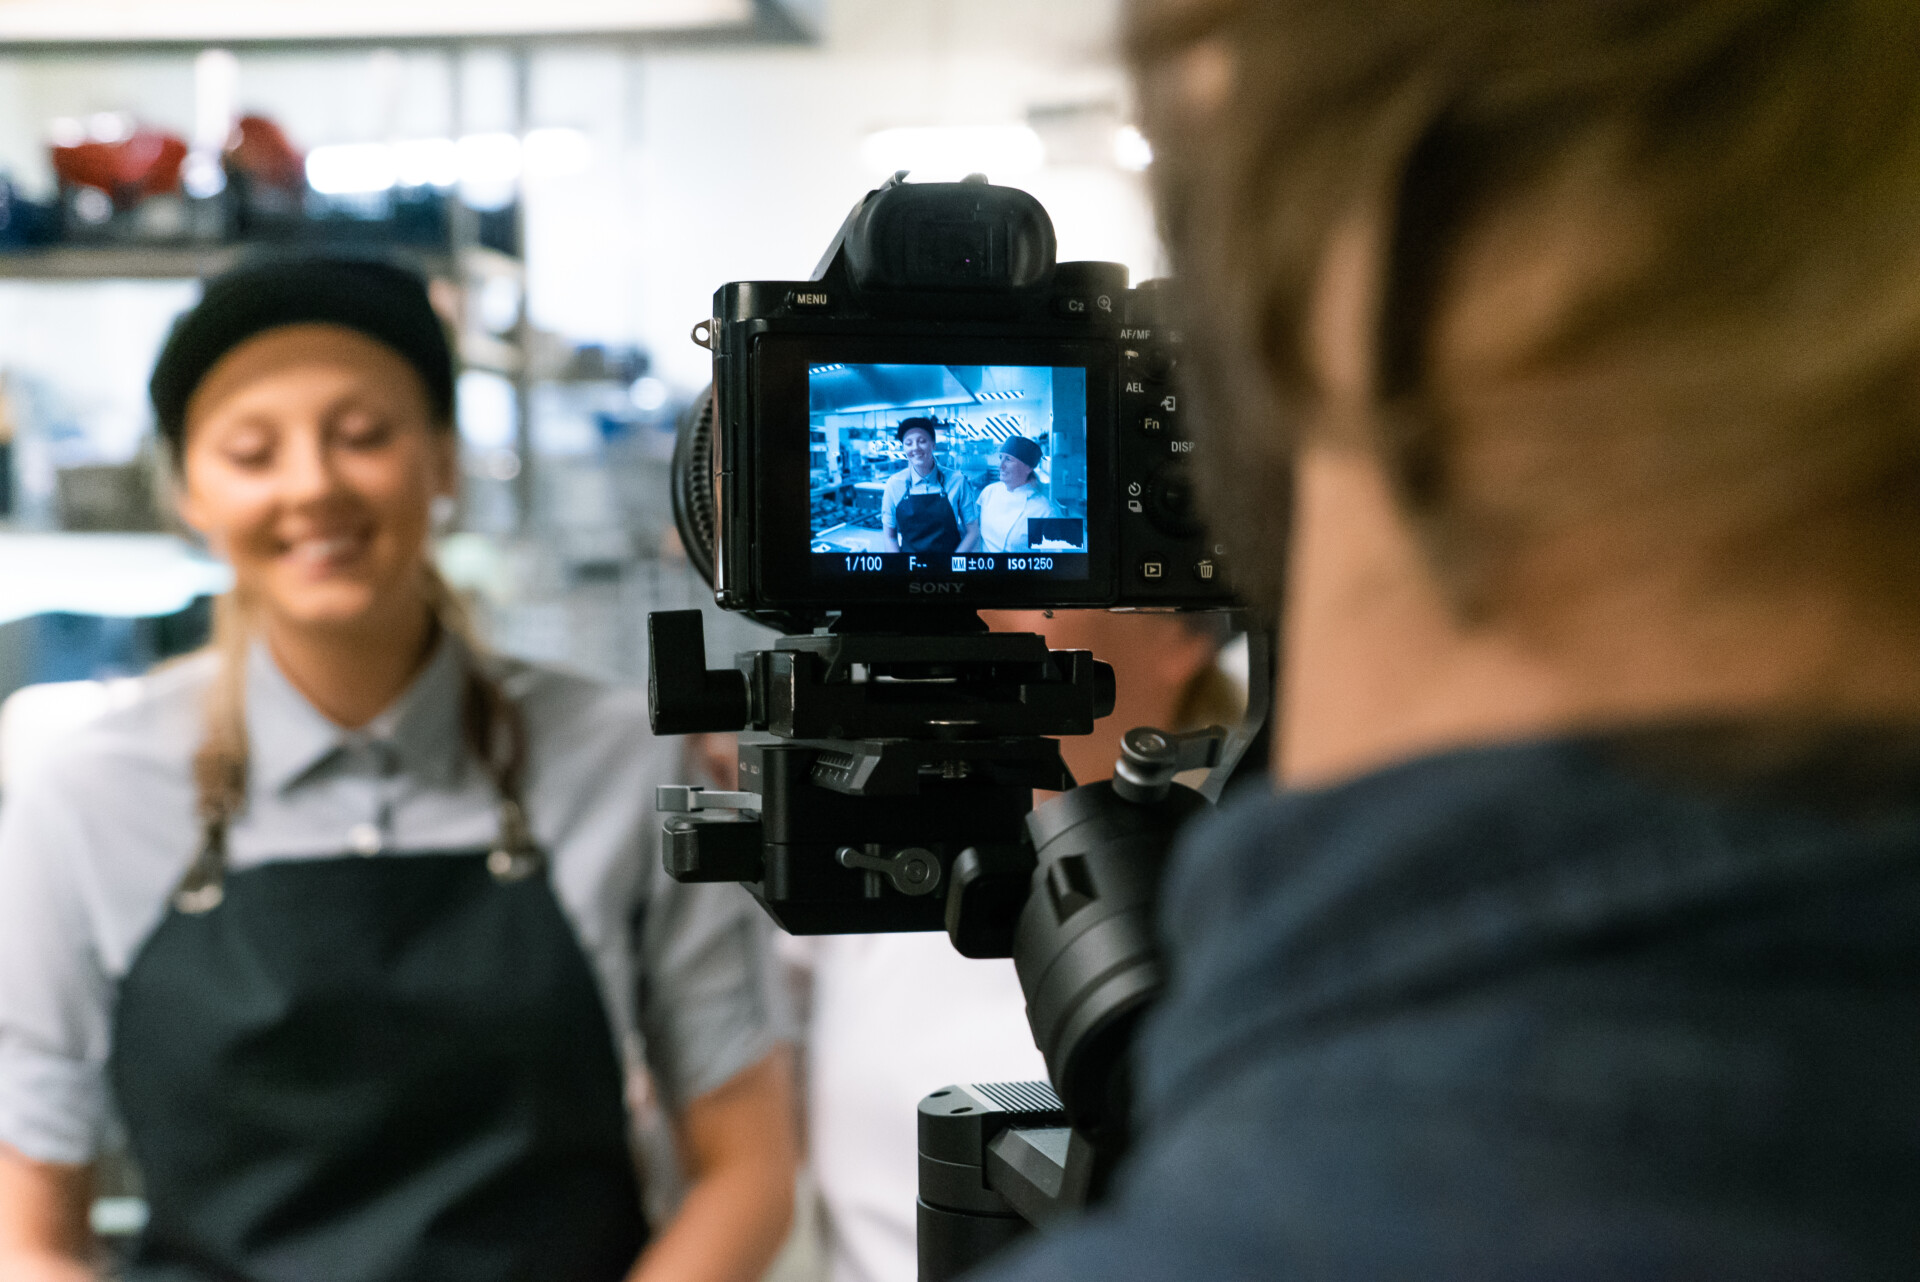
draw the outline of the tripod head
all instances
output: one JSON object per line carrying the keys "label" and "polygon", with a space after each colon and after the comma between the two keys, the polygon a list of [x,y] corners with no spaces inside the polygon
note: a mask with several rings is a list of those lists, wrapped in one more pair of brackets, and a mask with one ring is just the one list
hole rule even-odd
{"label": "tripod head", "polygon": [[[1097,1197],[1127,1143],[1132,1094],[1131,1047],[1139,1021],[1165,983],[1152,924],[1157,887],[1177,829],[1212,806],[1212,798],[1173,781],[1180,771],[1214,766],[1213,795],[1264,715],[1269,694],[1264,636],[1250,632],[1249,718],[1233,736],[1218,726],[1183,736],[1144,726],[1124,735],[1114,780],[1075,788],[1053,736],[1087,734],[1115,705],[1114,671],[1084,651],[1052,651],[1038,634],[991,634],[972,611],[891,620],[845,614],[830,632],[782,637],[768,649],[738,654],[733,668],[708,670],[699,611],[650,615],[652,717],[657,734],[742,730],[739,791],[661,787],[655,805],[667,814],[665,867],[678,881],[741,881],[778,924],[796,935],[944,929],[963,956],[1013,958],[1051,1082],[1023,1095],[1060,1112],[922,1105],[923,1267],[929,1250],[955,1268],[1006,1237],[1006,1220],[1024,1223]],[[1034,789],[1062,793],[1034,810]],[[975,1152],[971,1166],[934,1153]]]}
{"label": "tripod head", "polygon": [[879,621],[843,616],[833,632],[782,637],[768,649],[742,653],[733,669],[707,670],[702,619],[698,610],[650,615],[652,717],[656,732],[753,731],[740,747],[741,792],[721,795],[688,788],[662,789],[656,805],[675,816],[666,823],[666,868],[680,881],[742,881],[774,920],[794,934],[943,929],[956,860],[969,847],[984,852],[970,875],[975,895],[992,895],[1001,876],[1026,881],[1016,853],[1033,789],[1062,790],[1074,786],[1052,735],[1085,734],[1114,706],[1113,670],[1084,651],[1051,651],[1037,634],[991,634],[972,611],[915,618],[913,631],[884,631]]}

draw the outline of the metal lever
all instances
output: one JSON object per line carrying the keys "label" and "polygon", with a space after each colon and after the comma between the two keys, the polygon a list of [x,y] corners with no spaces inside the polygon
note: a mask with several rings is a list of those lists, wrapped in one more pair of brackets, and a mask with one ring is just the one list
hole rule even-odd
{"label": "metal lever", "polygon": [[1210,768],[1218,761],[1229,732],[1217,725],[1178,735],[1151,727],[1137,727],[1124,734],[1111,785],[1115,794],[1136,804],[1153,804],[1168,797],[1175,776],[1184,770]]}
{"label": "metal lever", "polygon": [[928,850],[917,847],[907,847],[890,856],[881,856],[878,843],[870,843],[864,851],[851,847],[841,847],[835,855],[843,867],[867,871],[871,895],[877,893],[876,876],[885,876],[900,893],[911,896],[925,895],[936,889],[942,881],[942,870],[939,860]]}
{"label": "metal lever", "polygon": [[762,808],[763,800],[759,793],[740,791],[709,790],[699,786],[677,785],[657,785],[654,809],[662,813],[694,813],[704,811],[757,811]]}

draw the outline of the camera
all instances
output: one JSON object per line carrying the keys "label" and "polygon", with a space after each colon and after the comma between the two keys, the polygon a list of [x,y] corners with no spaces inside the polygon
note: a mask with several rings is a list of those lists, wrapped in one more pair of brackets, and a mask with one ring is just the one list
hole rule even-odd
{"label": "camera", "polygon": [[[1180,337],[1165,326],[1157,284],[1130,289],[1120,264],[1056,261],[1052,222],[1030,194],[977,181],[908,185],[900,174],[855,205],[810,281],[728,283],[693,336],[713,352],[714,384],[682,422],[673,460],[673,505],[683,544],[722,605],[789,633],[709,670],[699,610],[650,615],[649,711],[656,734],[741,730],[739,790],[661,787],[666,871],[681,882],[739,881],[775,921],[794,934],[945,930],[963,956],[1013,958],[1050,1082],[954,1086],[921,1103],[920,1276],[944,1282],[1028,1230],[1100,1197],[1128,1142],[1133,1031],[1165,982],[1152,921],[1160,874],[1176,830],[1209,808],[1267,712],[1272,672],[1266,633],[1248,626],[1248,714],[1239,727],[1177,734],[1142,726],[1123,735],[1113,780],[1075,788],[1055,736],[1088,734],[1115,706],[1114,670],[1085,651],[1053,651],[1038,634],[991,633],[975,611],[993,606],[1226,611],[1235,605],[1215,544],[1192,509],[1186,471],[1195,448],[1177,386]],[[1212,767],[1203,789],[1183,787],[1176,774]],[[1034,809],[1035,789],[1064,793]]]}
{"label": "camera", "polygon": [[1200,529],[1187,480],[1194,445],[1177,382],[1181,337],[1164,323],[1157,283],[1130,290],[1123,264],[1054,261],[1055,235],[1046,211],[1027,192],[978,182],[907,184],[898,176],[856,205],[812,280],[734,282],[716,291],[713,318],[695,330],[713,353],[715,374],[707,439],[686,442],[675,499],[724,608],[812,622],[847,609],[882,605],[892,612],[945,607],[1223,608],[1231,604],[1219,547]]}

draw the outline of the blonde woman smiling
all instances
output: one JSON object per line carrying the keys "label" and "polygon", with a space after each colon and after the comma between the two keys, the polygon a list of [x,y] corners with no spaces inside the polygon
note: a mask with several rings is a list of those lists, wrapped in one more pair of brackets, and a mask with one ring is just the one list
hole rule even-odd
{"label": "blonde woman smiling", "polygon": [[[643,696],[477,653],[427,555],[431,507],[457,479],[450,350],[419,278],[373,262],[294,260],[246,267],[215,282],[175,328],[152,379],[155,407],[179,473],[182,514],[234,567],[209,652],[149,677],[137,703],[94,724],[9,797],[0,826],[0,1275],[85,1278],[88,1169],[110,1115],[124,1122],[152,1209],[132,1278],[168,1282],[725,1279],[755,1278],[780,1242],[790,1209],[789,1071],[775,1036],[758,920],[731,888],[676,886],[659,871],[650,792],[678,761],[647,735]],[[642,1056],[672,1109],[689,1189],[672,1221],[648,1233],[623,1082]]]}

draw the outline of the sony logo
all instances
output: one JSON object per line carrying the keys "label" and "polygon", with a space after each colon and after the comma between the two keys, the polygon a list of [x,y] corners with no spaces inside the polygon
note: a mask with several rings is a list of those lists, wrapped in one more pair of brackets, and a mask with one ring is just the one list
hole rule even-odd
{"label": "sony logo", "polygon": [[909,592],[917,594],[957,594],[964,591],[965,584],[957,582],[910,582],[907,586]]}

